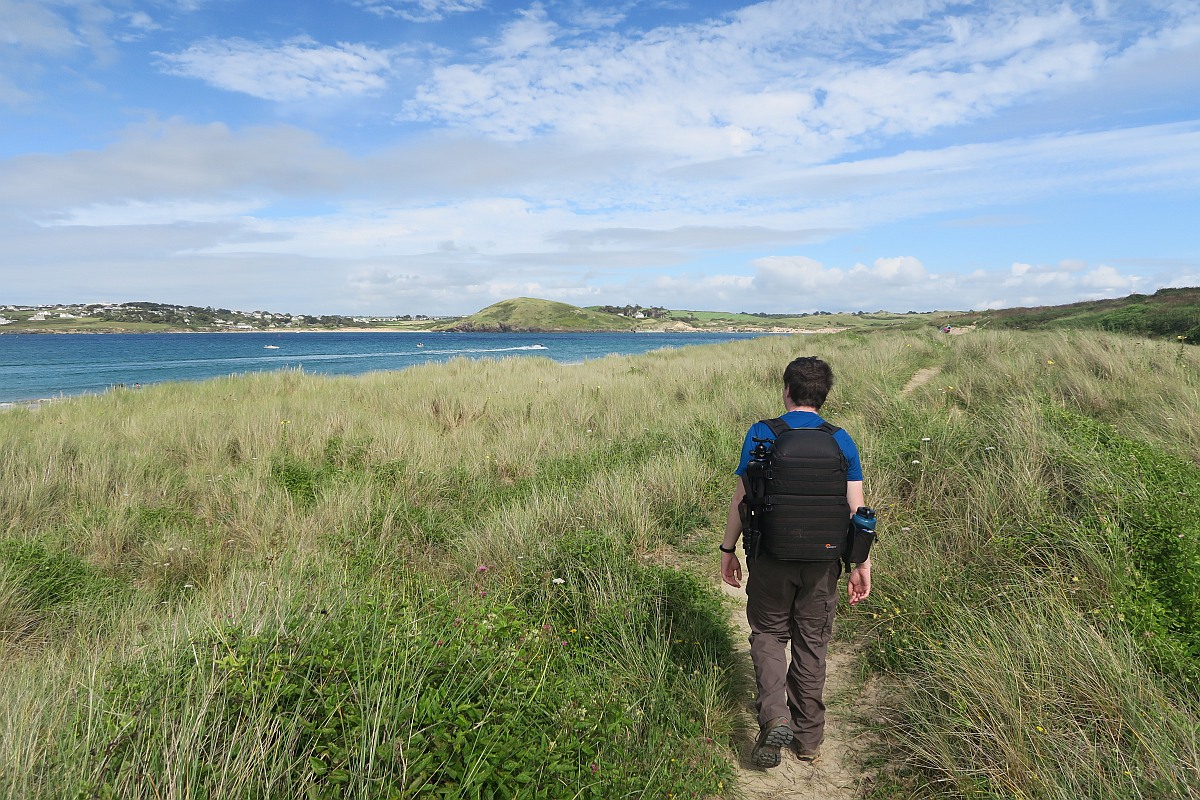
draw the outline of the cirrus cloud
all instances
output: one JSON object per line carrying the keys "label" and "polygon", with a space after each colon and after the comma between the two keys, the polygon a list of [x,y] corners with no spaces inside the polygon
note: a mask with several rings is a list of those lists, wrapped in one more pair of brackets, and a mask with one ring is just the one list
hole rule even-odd
{"label": "cirrus cloud", "polygon": [[195,44],[180,53],[158,53],[163,70],[169,74],[200,79],[218,88],[280,102],[349,95],[366,95],[380,93],[387,87],[387,75],[391,67],[391,56],[388,51],[357,44],[340,43],[335,46],[321,45],[305,36],[274,47],[242,39],[208,40]]}

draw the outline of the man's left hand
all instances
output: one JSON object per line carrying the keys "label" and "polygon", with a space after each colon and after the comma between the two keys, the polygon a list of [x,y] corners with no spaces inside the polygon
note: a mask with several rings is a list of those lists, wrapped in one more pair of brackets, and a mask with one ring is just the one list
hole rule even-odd
{"label": "man's left hand", "polygon": [[850,574],[847,589],[850,605],[855,605],[869,596],[871,587],[871,566],[869,561],[857,565]]}

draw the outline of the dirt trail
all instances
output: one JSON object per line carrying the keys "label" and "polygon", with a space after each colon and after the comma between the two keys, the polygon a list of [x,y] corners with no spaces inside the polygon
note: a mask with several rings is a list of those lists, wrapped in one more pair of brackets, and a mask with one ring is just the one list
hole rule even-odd
{"label": "dirt trail", "polygon": [[[800,762],[790,748],[782,750],[782,761],[778,767],[766,770],[753,767],[749,757],[754,744],[751,736],[740,743],[738,755],[738,778],[742,796],[748,800],[859,800],[872,784],[872,775],[862,770],[863,759],[860,750],[870,746],[869,742],[855,738],[862,705],[872,703],[872,687],[861,687],[852,675],[854,653],[834,643],[829,650],[824,698],[827,709],[827,724],[820,757],[815,764]],[[721,587],[728,596],[737,600],[731,618],[738,635],[738,648],[749,670],[749,627],[745,618],[745,588],[734,588],[722,582]],[[916,371],[901,391],[901,396],[907,396],[936,377],[941,372],[941,367],[929,367]],[[743,710],[747,731],[758,732],[753,701],[748,697]],[[975,329],[971,326],[955,330],[954,333],[965,333]]]}
{"label": "dirt trail", "polygon": [[[753,742],[750,738],[740,743],[738,755],[738,779],[742,795],[748,800],[853,800],[862,796],[870,778],[856,766],[860,761],[854,751],[853,734],[856,729],[850,712],[854,704],[851,696],[855,683],[851,675],[853,655],[835,644],[830,649],[824,698],[827,708],[827,725],[820,758],[814,765],[799,761],[790,748],[784,748],[780,765],[767,771],[751,765],[750,758]],[[722,583],[724,593],[738,600],[731,619],[739,633],[738,645],[749,670],[749,629],[745,617],[745,591]],[[757,732],[753,701],[747,698],[744,710],[747,730]]]}
{"label": "dirt trail", "polygon": [[[927,383],[939,374],[942,369],[939,367],[929,367],[918,370],[913,375],[901,391],[900,396],[907,396],[921,386]],[[952,327],[950,335],[963,335],[976,331],[976,325]]]}
{"label": "dirt trail", "polygon": [[918,370],[910,379],[900,392],[900,396],[907,396],[921,386],[927,383],[940,373],[940,367],[929,367]]}

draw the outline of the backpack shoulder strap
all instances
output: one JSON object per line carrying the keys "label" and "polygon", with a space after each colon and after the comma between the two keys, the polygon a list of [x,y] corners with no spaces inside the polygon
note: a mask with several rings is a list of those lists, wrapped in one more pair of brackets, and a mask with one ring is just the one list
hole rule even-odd
{"label": "backpack shoulder strap", "polygon": [[792,427],[780,418],[760,421],[769,427],[775,436],[777,437],[783,432],[791,429]]}
{"label": "backpack shoulder strap", "polygon": [[[771,429],[775,436],[778,436],[785,431],[792,430],[791,426],[780,418],[760,421]],[[832,436],[842,429],[833,425],[827,421],[822,421],[821,425],[817,426],[815,429],[820,430]]]}

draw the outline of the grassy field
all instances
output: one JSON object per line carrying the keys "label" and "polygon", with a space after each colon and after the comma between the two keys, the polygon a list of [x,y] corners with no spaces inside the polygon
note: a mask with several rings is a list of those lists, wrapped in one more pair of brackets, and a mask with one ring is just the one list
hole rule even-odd
{"label": "grassy field", "polygon": [[670,310],[665,320],[681,322],[700,330],[737,328],[760,329],[778,327],[803,331],[827,329],[852,329],[858,331],[870,331],[883,328],[913,330],[957,322],[962,312],[939,312],[899,313],[882,311],[866,313],[827,313],[803,315],[772,314],[768,315],[713,311]]}
{"label": "grassy field", "polygon": [[13,323],[0,329],[3,333],[142,333],[162,331],[167,327],[159,323],[141,322],[115,322],[98,319],[79,318],[67,319],[54,318],[32,321],[28,319],[32,312],[18,313],[9,312],[14,319]]}
{"label": "grassy field", "polygon": [[1014,308],[980,312],[969,312],[963,315],[963,322],[998,329],[1033,330],[1040,329],[1089,329],[1123,333],[1195,343],[1200,342],[1200,287],[1162,289],[1151,295],[1136,294],[1121,298],[1081,302],[1067,305],[1029,308]]}
{"label": "grassy field", "polygon": [[[748,424],[779,412],[779,373],[792,356],[816,353],[830,360],[840,378],[825,414],[856,436],[882,523],[872,600],[841,618],[839,637],[859,643],[878,706],[864,707],[864,722],[880,740],[874,798],[1148,798],[1200,796],[1197,665],[1200,654],[1200,468],[1200,350],[1106,334],[982,332],[956,337],[920,331],[764,339],[562,366],[548,360],[458,361],[351,379],[286,372],[113,392],[0,413],[0,797],[15,798],[737,797],[731,754],[745,686],[713,575],[736,452]],[[937,377],[906,395],[901,389],[921,369],[938,368]]]}

